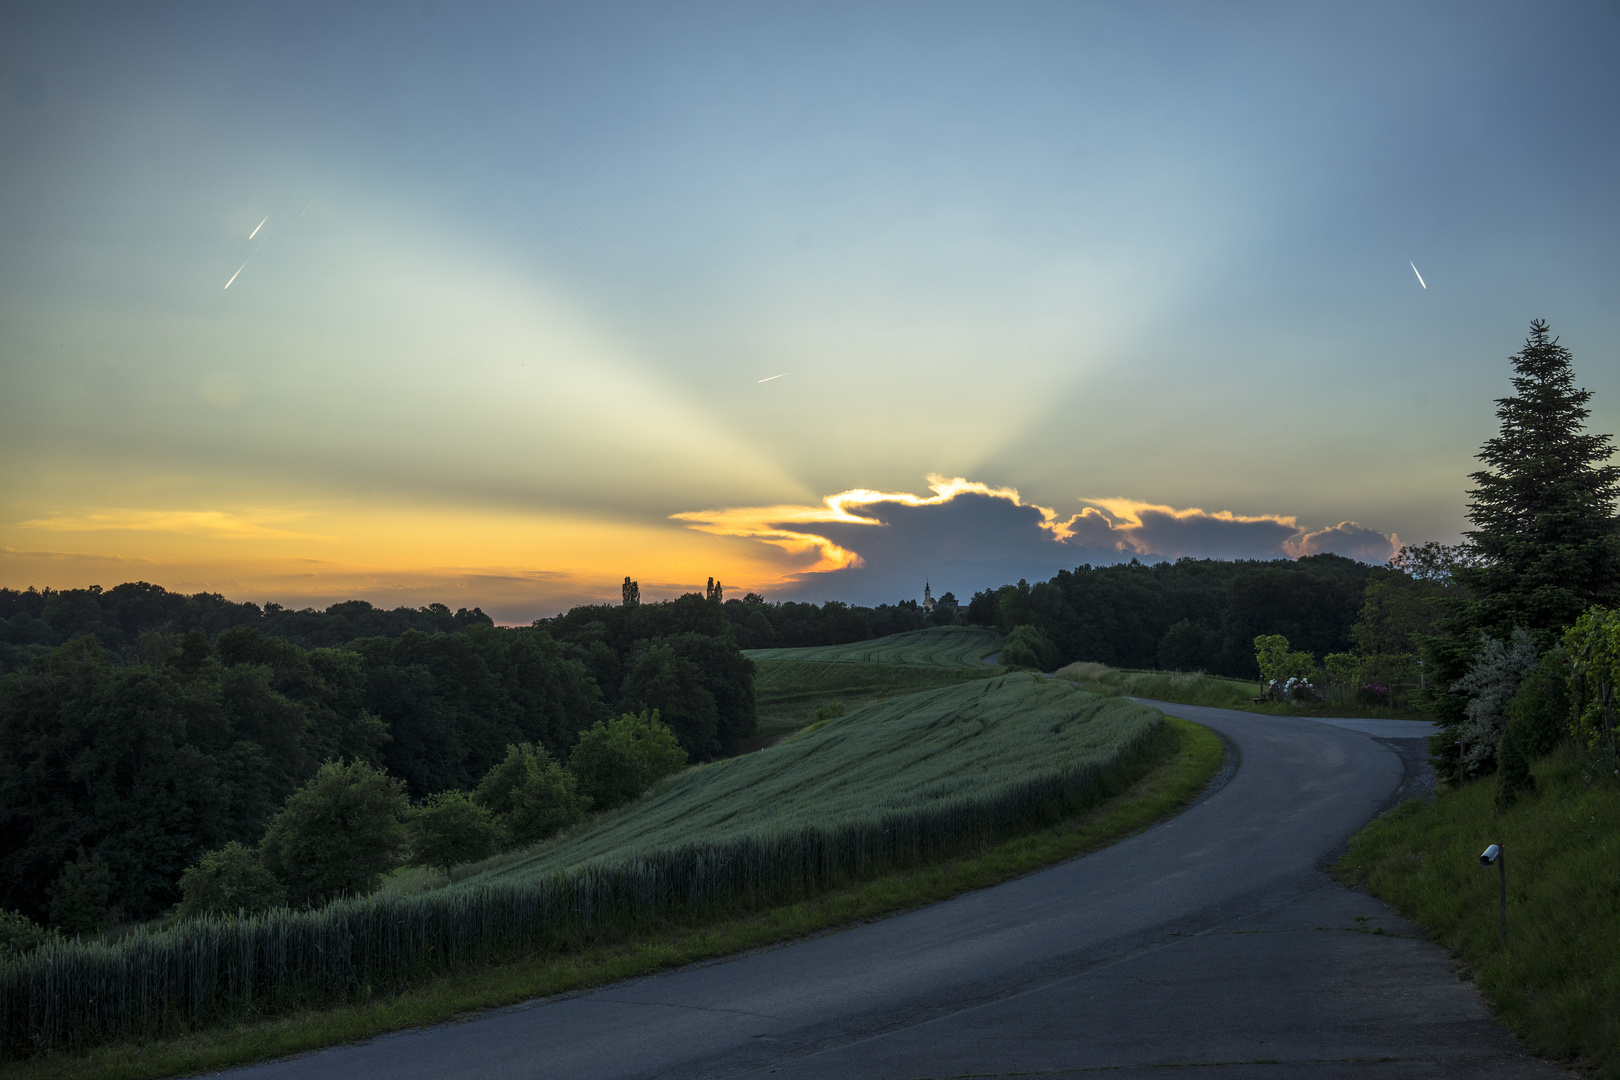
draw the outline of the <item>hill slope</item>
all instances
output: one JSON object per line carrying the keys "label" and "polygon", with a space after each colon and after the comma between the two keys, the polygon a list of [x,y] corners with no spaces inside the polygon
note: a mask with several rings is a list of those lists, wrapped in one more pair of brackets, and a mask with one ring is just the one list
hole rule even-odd
{"label": "hill slope", "polygon": [[658,848],[694,843],[713,844],[747,833],[817,825],[997,797],[1002,790],[1093,766],[1104,772],[1124,762],[1161,732],[1164,722],[1158,711],[1123,699],[1097,697],[1069,684],[1015,674],[895,698],[822,723],[769,750],[692,769],[659,793],[525,859],[468,879],[465,886],[511,881],[588,862],[621,859]]}
{"label": "hill slope", "polygon": [[841,645],[770,649],[746,650],[745,655],[756,661],[815,661],[841,663],[901,664],[980,669],[985,667],[982,657],[998,648],[1004,638],[998,633],[989,629],[961,627],[938,627]]}

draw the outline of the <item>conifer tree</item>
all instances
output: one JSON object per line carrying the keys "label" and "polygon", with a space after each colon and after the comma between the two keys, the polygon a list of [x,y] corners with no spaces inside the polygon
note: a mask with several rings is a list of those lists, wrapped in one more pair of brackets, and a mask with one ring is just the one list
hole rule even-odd
{"label": "conifer tree", "polygon": [[1514,395],[1496,401],[1501,433],[1486,442],[1478,456],[1487,467],[1470,475],[1477,486],[1470,494],[1469,518],[1476,528],[1468,533],[1478,559],[1457,569],[1456,580],[1470,592],[1471,621],[1476,629],[1505,639],[1516,626],[1531,631],[1546,647],[1554,633],[1571,625],[1588,606],[1620,600],[1620,545],[1617,541],[1616,500],[1620,493],[1620,468],[1606,464],[1613,452],[1612,435],[1592,435],[1585,430],[1591,391],[1575,387],[1571,353],[1550,336],[1547,322],[1536,319],[1522,352],[1512,358]]}
{"label": "conifer tree", "polygon": [[[1447,728],[1431,741],[1432,761],[1440,776],[1454,780],[1463,769],[1458,739],[1469,703],[1465,691],[1451,688],[1469,669],[1487,638],[1507,640],[1517,628],[1528,632],[1543,651],[1592,604],[1614,604],[1620,597],[1620,543],[1615,512],[1620,490],[1620,469],[1606,463],[1613,453],[1612,436],[1586,432],[1591,392],[1575,385],[1571,353],[1553,337],[1545,320],[1536,319],[1522,351],[1512,357],[1514,394],[1496,401],[1500,429],[1477,455],[1486,468],[1471,474],[1469,556],[1456,562],[1450,577],[1463,591],[1425,648],[1435,679],[1435,716]],[[1495,767],[1494,757],[1473,763],[1473,770],[1487,772]]]}

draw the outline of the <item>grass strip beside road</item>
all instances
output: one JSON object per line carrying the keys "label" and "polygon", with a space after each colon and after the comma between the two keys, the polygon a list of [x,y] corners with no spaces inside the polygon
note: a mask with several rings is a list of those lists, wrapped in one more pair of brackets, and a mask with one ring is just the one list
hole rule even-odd
{"label": "grass strip beside road", "polygon": [[[1503,812],[1493,806],[1497,778],[1491,776],[1442,790],[1431,803],[1414,799],[1375,820],[1356,836],[1334,870],[1341,879],[1358,884],[1422,926],[1457,959],[1487,997],[1494,1011],[1519,1034],[1533,1054],[1569,1061],[1587,1074],[1620,1079],[1620,798],[1620,786],[1613,776],[1596,775],[1593,760],[1568,746],[1533,766],[1538,789]],[[1508,934],[1506,950],[1500,940],[1498,870],[1478,864],[1479,853],[1490,843],[1503,843],[1507,852]]]}
{"label": "grass strip beside road", "polygon": [[196,1074],[360,1040],[389,1032],[443,1022],[537,998],[589,989],[870,921],[992,885],[1112,844],[1166,819],[1197,798],[1223,764],[1224,748],[1213,732],[1182,720],[1169,720],[1177,737],[1171,755],[1127,790],[1090,811],[1031,834],[985,848],[980,853],[847,886],[806,901],[700,923],[670,920],[629,941],[448,977],[384,999],[214,1029],[177,1040],[102,1048],[80,1055],[55,1054],[6,1065],[7,1075],[18,1080],[121,1080]]}

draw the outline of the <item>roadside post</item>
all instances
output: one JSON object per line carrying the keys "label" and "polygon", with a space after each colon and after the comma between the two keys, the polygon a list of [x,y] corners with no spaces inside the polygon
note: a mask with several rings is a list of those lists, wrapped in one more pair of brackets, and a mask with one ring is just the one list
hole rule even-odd
{"label": "roadside post", "polygon": [[1507,945],[1505,845],[1491,843],[1479,857],[1481,866],[1497,865],[1499,872],[1500,919],[1501,940],[1504,951]]}

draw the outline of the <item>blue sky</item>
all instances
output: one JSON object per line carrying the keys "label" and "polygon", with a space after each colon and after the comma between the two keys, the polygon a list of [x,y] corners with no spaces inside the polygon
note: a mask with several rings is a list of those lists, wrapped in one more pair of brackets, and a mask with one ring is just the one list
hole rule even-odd
{"label": "blue sky", "polygon": [[[1614,5],[349,5],[46,6],[0,15],[0,244],[0,447],[13,467],[0,482],[0,584],[66,586],[138,578],[261,600],[477,598],[515,620],[615,590],[628,572],[653,596],[689,589],[711,574],[786,596],[818,556],[804,548],[698,528],[673,514],[767,518],[854,489],[928,496],[930,475],[967,478],[1068,518],[1100,500],[1236,519],[1286,519],[1297,538],[1349,521],[1399,540],[1454,539],[1464,526],[1466,478],[1531,317],[1546,317],[1574,353],[1600,432],[1617,428],[1619,16]],[[856,568],[807,578],[834,594]]]}

